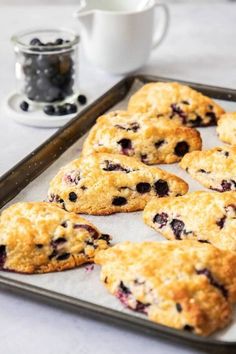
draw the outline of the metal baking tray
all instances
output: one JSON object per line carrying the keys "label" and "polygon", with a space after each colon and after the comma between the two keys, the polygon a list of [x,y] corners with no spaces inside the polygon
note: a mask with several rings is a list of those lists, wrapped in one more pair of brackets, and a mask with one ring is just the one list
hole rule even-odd
{"label": "metal baking tray", "polygon": [[[40,175],[80,138],[87,132],[95,122],[98,116],[110,109],[126,97],[135,81],[138,80],[144,84],[148,82],[159,81],[176,81],[175,79],[144,75],[137,75],[124,78],[102,96],[84,110],[41,145],[0,178],[0,209],[16,196],[28,185]],[[161,338],[162,338],[203,349],[214,350],[214,353],[223,353],[236,352],[236,341],[227,341],[216,339],[212,337],[201,337],[193,334],[154,323],[146,319],[134,316],[132,313],[126,313],[79,299],[21,281],[9,277],[7,272],[0,272],[0,287],[2,291],[9,291],[29,298],[48,302],[53,305],[58,305],[101,320],[119,325]],[[181,83],[186,84],[195,89],[212,98],[227,101],[236,102],[236,90],[210,86],[178,80]]]}

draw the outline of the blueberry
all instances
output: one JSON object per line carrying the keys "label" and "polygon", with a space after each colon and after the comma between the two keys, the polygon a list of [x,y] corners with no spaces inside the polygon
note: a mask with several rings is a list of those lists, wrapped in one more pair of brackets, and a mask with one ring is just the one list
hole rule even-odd
{"label": "blueberry", "polygon": [[99,240],[105,240],[108,244],[110,242],[111,236],[107,234],[101,234],[101,237],[100,235]]}
{"label": "blueberry", "polygon": [[70,192],[69,195],[69,197],[68,197],[71,202],[76,202],[77,198],[77,196],[75,192]]}
{"label": "blueberry", "polygon": [[209,269],[205,268],[197,270],[196,268],[196,272],[198,275],[202,275],[206,276],[210,284],[215,287],[220,291],[221,291],[222,294],[226,299],[228,295],[228,290],[220,283],[214,277]]}
{"label": "blueberry", "polygon": [[70,257],[70,253],[64,253],[56,257],[56,260],[65,260],[69,258]]}
{"label": "blueberry", "polygon": [[178,312],[182,312],[182,307],[180,303],[176,303],[176,309]]}
{"label": "blueberry", "polygon": [[105,171],[122,171],[128,173],[130,172],[130,170],[121,166],[121,165],[117,163],[113,163],[112,161],[106,160],[103,162],[106,164],[104,168],[102,169]]}
{"label": "blueberry", "polygon": [[50,115],[54,115],[55,111],[55,110],[54,106],[50,105],[45,105],[47,106],[44,106],[43,110],[45,114]]}
{"label": "blueberry", "polygon": [[120,290],[124,293],[127,294],[131,294],[131,290],[130,292],[129,288],[124,285],[123,281],[121,281],[119,285]]}
{"label": "blueberry", "polygon": [[6,246],[4,245],[0,245],[0,268],[4,268],[3,267],[6,260]]}
{"label": "blueberry", "polygon": [[217,227],[218,225],[221,230],[224,226],[226,218],[226,216],[225,214],[222,218],[216,221]]}
{"label": "blueberry", "polygon": [[157,194],[161,197],[168,195],[169,189],[168,183],[165,181],[161,179],[158,180],[158,181],[154,183],[154,187]]}
{"label": "blueberry", "polygon": [[182,232],[183,232],[185,224],[184,223],[184,222],[178,219],[173,219],[170,224],[171,227],[175,236],[175,238],[180,240],[182,238],[180,237]]}
{"label": "blueberry", "polygon": [[189,150],[189,144],[187,142],[183,141],[177,143],[174,150],[176,155],[180,157],[184,156]]}
{"label": "blueberry", "polygon": [[55,115],[62,116],[62,115],[66,115],[67,113],[66,107],[63,105],[59,106],[58,105],[55,109]]}
{"label": "blueberry", "polygon": [[56,87],[51,87],[46,90],[45,99],[46,102],[51,102],[59,100],[60,96],[60,89]]}
{"label": "blueberry", "polygon": [[214,112],[207,112],[206,115],[207,118],[208,116],[209,120],[209,124],[212,125],[216,124],[217,118],[216,120],[216,116]]}
{"label": "blueberry", "polygon": [[36,248],[41,249],[43,248],[43,244],[36,244]]}
{"label": "blueberry", "polygon": [[121,206],[127,204],[127,202],[126,198],[122,197],[114,197],[112,201],[112,205],[117,206]]}
{"label": "blueberry", "polygon": [[131,140],[129,139],[124,138],[124,139],[119,140],[117,143],[121,145],[122,149],[131,149],[132,147]]}
{"label": "blueberry", "polygon": [[189,124],[193,127],[201,126],[203,120],[201,116],[197,115],[196,114],[196,118],[193,120],[189,120]]}
{"label": "blueberry", "polygon": [[68,224],[67,221],[63,221],[65,222],[61,223],[61,226],[65,228],[69,225]]}
{"label": "blueberry", "polygon": [[194,327],[187,324],[187,326],[186,324],[183,328],[183,330],[190,332],[192,332],[194,329]]}
{"label": "blueberry", "polygon": [[55,76],[57,72],[57,68],[52,66],[53,67],[48,67],[43,70],[43,74],[48,78],[51,78]]}
{"label": "blueberry", "polygon": [[160,225],[159,228],[160,228],[164,227],[167,223],[168,219],[168,214],[167,214],[163,212],[159,214],[156,214],[153,219],[153,222],[158,224]]}
{"label": "blueberry", "polygon": [[97,239],[99,235],[99,234],[96,229],[95,230],[92,226],[85,224],[76,224],[72,227],[75,229],[84,229],[89,232],[91,236],[93,239]]}
{"label": "blueberry", "polygon": [[72,104],[68,103],[64,106],[66,106],[67,113],[69,114],[76,113],[77,111],[77,106],[76,104]]}
{"label": "blueberry", "polygon": [[82,105],[85,105],[87,103],[87,99],[85,95],[81,94],[80,95],[79,94],[77,98],[78,102]]}
{"label": "blueberry", "polygon": [[166,140],[160,140],[158,141],[154,144],[157,149],[163,145],[165,141]]}
{"label": "blueberry", "polygon": [[41,77],[36,81],[36,85],[38,89],[43,91],[44,90],[48,89],[50,86],[50,84],[46,78],[42,77]]}
{"label": "blueberry", "polygon": [[29,108],[29,104],[25,101],[22,101],[20,104],[21,111],[22,110],[24,111],[27,112]]}
{"label": "blueberry", "polygon": [[138,193],[143,194],[149,192],[151,189],[151,185],[149,183],[141,182],[137,184],[136,187],[137,192],[140,192]]}
{"label": "blueberry", "polygon": [[32,38],[29,44],[33,46],[38,46],[42,45],[41,41],[37,38],[33,38],[33,40]]}
{"label": "blueberry", "polygon": [[58,37],[55,41],[55,45],[62,45],[63,43],[63,39],[59,38]]}

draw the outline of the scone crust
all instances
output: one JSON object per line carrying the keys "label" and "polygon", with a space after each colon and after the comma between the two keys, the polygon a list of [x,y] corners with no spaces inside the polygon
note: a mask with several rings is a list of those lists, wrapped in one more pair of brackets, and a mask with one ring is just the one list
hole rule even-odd
{"label": "scone crust", "polygon": [[[105,215],[117,212],[129,212],[143,209],[146,204],[152,197],[157,195],[155,185],[161,181],[168,188],[167,195],[181,195],[187,192],[189,186],[183,180],[156,167],[147,166],[136,159],[118,154],[95,153],[90,155],[82,157],[73,161],[61,169],[51,182],[48,194],[49,201],[57,202],[62,207],[69,211],[80,213],[99,215]],[[144,183],[148,188],[148,192],[140,193],[137,190],[137,184]],[[70,200],[71,192],[77,198],[74,200]]]}
{"label": "scone crust", "polygon": [[155,322],[179,329],[186,329],[201,335],[208,335],[216,330],[225,326],[231,319],[231,302],[235,299],[236,277],[236,256],[233,252],[219,250],[212,246],[194,241],[170,241],[168,242],[149,242],[135,243],[127,242],[121,243],[105,251],[98,252],[94,261],[102,266],[101,279],[109,291],[120,299],[127,307],[147,315],[149,319]]}
{"label": "scone crust", "polygon": [[108,247],[109,239],[109,235],[102,235],[93,224],[81,217],[73,213],[69,213],[59,208],[56,204],[43,202],[21,202],[10,206],[2,212],[0,219],[0,269],[24,273],[43,273],[68,269],[73,268],[87,262],[92,262],[96,253],[100,250]]}
{"label": "scone crust", "polygon": [[196,150],[200,150],[202,146],[202,142],[200,134],[197,130],[180,125],[178,121],[164,118],[157,119],[148,114],[130,113],[123,111],[114,111],[99,117],[96,123],[91,130],[84,144],[82,154],[87,155],[96,152],[117,153],[135,157],[143,162],[147,164],[172,163],[180,161],[184,154]]}
{"label": "scone crust", "polygon": [[236,190],[236,146],[225,146],[223,147],[216,147],[212,149],[200,151],[196,151],[186,154],[183,158],[180,163],[180,167],[184,169],[195,179],[207,188],[221,192]]}
{"label": "scone crust", "polygon": [[185,85],[180,84],[176,82],[164,83],[166,82],[160,82],[156,83],[149,83],[145,85],[134,94],[130,99],[128,106],[128,110],[131,112],[136,112],[143,113],[150,112],[156,115],[163,115],[171,118],[189,126],[203,126],[214,125],[219,118],[224,112],[224,110],[210,98]]}
{"label": "scone crust", "polygon": [[229,144],[236,145],[236,112],[228,112],[230,113],[226,113],[221,116],[217,123],[217,132],[220,140],[224,142]]}
{"label": "scone crust", "polygon": [[176,198],[166,197],[159,200],[153,198],[146,206],[143,213],[143,218],[145,223],[153,228],[168,239],[174,239],[185,240],[194,239],[203,242],[208,242],[219,248],[236,252],[236,192],[227,192],[223,193],[215,192],[196,191]]}

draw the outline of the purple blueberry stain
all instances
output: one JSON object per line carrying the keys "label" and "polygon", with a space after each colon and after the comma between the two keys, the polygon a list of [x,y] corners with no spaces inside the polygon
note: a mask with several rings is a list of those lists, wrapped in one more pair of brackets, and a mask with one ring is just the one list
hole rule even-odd
{"label": "purple blueberry stain", "polygon": [[88,231],[88,232],[93,239],[97,239],[99,236],[99,234],[97,230],[91,226],[86,224],[75,224],[74,227],[74,229],[83,229],[87,231]]}
{"label": "purple blueberry stain", "polygon": [[102,169],[105,171],[120,171],[128,173],[132,171],[131,170],[127,168],[122,167],[121,165],[117,163],[113,163],[112,161],[106,160],[103,162],[105,163],[105,167]]}
{"label": "purple blueberry stain", "polygon": [[73,184],[77,185],[78,184],[80,180],[80,176],[79,172],[73,171],[69,172],[71,173],[65,174],[64,179],[65,182],[69,184]]}
{"label": "purple blueberry stain", "polygon": [[164,225],[165,227],[168,221],[168,214],[163,212],[159,214],[156,214],[153,219],[153,222],[159,224],[159,227],[160,229],[164,227]]}
{"label": "purple blueberry stain", "polygon": [[161,197],[167,196],[169,191],[169,187],[167,182],[161,179],[160,179],[154,183],[154,188],[158,196]]}
{"label": "purple blueberry stain", "polygon": [[147,163],[147,154],[141,154],[140,156],[141,160],[143,163]]}
{"label": "purple blueberry stain", "polygon": [[196,269],[196,273],[199,275],[203,275],[206,276],[210,284],[218,289],[222,294],[226,299],[228,295],[228,291],[224,286],[224,285],[217,281],[214,277],[209,269],[205,268],[201,269]]}
{"label": "purple blueberry stain", "polygon": [[176,239],[181,240],[181,235],[184,229],[185,225],[183,221],[178,219],[173,219],[170,224],[170,225],[172,229]]}
{"label": "purple blueberry stain", "polygon": [[121,281],[119,285],[118,289],[116,293],[116,297],[120,300],[120,302],[124,304],[124,306],[138,312],[145,314],[147,314],[147,310],[150,305],[151,304],[145,304],[137,300],[135,300],[135,306],[133,307],[130,306],[128,302],[130,297],[132,294],[129,288],[125,286],[123,282]]}

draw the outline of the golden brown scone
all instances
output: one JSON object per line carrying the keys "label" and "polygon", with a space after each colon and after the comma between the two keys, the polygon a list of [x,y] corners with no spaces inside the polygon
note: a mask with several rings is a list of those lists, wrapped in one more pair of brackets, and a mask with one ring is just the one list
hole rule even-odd
{"label": "golden brown scone", "polygon": [[152,227],[168,239],[176,239],[180,240],[187,239],[194,239],[203,242],[208,242],[219,248],[234,251],[236,251],[236,192],[224,192],[226,193],[197,191],[189,193],[184,196],[175,198],[171,197],[166,197],[159,200],[155,198],[148,203],[144,210],[143,215],[145,223]]}
{"label": "golden brown scone", "polygon": [[73,161],[61,169],[51,182],[48,197],[49,201],[56,202],[67,210],[82,213],[98,215],[102,215],[111,214],[117,212],[129,212],[143,209],[147,202],[151,197],[156,196],[162,197],[166,195],[181,195],[187,192],[188,186],[186,182],[176,176],[162,170],[156,167],[147,166],[134,158],[117,154],[95,153]]}
{"label": "golden brown scone", "polygon": [[196,151],[186,154],[180,162],[180,166],[184,169],[195,179],[207,188],[221,192],[236,190],[236,146],[229,147],[225,146],[226,147],[216,147],[210,150]]}
{"label": "golden brown scone", "polygon": [[162,118],[156,119],[143,114],[136,113],[132,114],[125,111],[115,111],[102,116],[98,118],[97,122],[91,130],[83,146],[83,154],[87,155],[93,152],[117,153],[135,157],[147,164],[170,163],[178,162],[188,152],[201,149],[202,143],[200,135],[197,130],[183,126],[176,122],[170,119]]}
{"label": "golden brown scone", "polygon": [[22,202],[13,205],[3,211],[0,218],[0,269],[13,271],[23,273],[43,273],[68,269],[73,268],[87,262],[93,261],[95,254],[100,250],[108,247],[110,236],[105,234],[101,234],[93,224],[77,215],[73,213],[69,213],[63,210],[56,205],[44,202]]}
{"label": "golden brown scone", "polygon": [[99,252],[95,258],[95,263],[102,265],[101,279],[109,291],[114,295],[127,307],[133,310],[147,315],[150,320],[164,325],[193,332],[200,335],[208,335],[220,328],[225,327],[230,320],[232,313],[231,304],[236,298],[236,253],[220,250],[208,244],[204,244],[194,241],[170,241],[168,242],[151,242],[135,243],[127,242],[121,243],[107,250]]}
{"label": "golden brown scone", "polygon": [[128,110],[133,113],[133,112],[144,113],[148,112],[154,114],[158,117],[162,115],[178,121],[190,127],[215,125],[221,114],[223,114],[224,110],[210,98],[201,94],[201,93],[194,90],[187,86],[174,82],[156,82],[146,84],[131,97],[128,106]]}
{"label": "golden brown scone", "polygon": [[231,112],[229,113],[223,114],[220,118],[217,123],[217,132],[220,140],[226,143],[233,144],[235,144],[236,146],[236,112]]}

